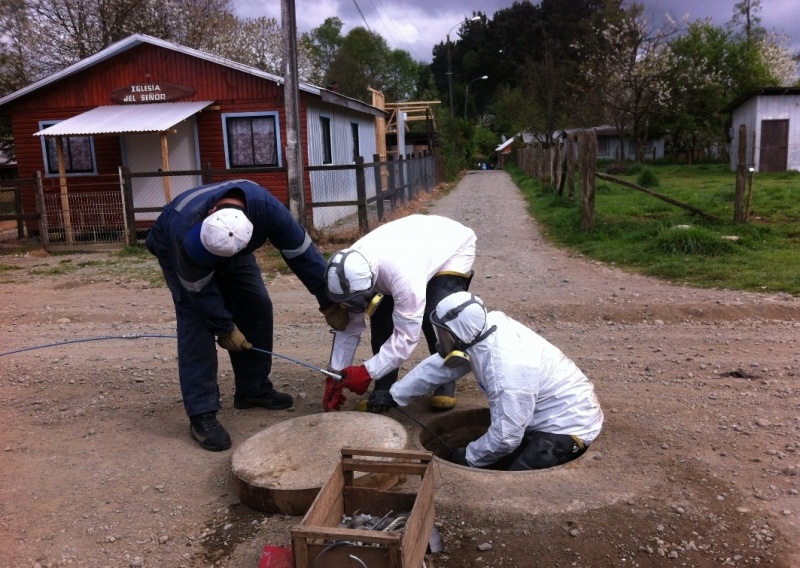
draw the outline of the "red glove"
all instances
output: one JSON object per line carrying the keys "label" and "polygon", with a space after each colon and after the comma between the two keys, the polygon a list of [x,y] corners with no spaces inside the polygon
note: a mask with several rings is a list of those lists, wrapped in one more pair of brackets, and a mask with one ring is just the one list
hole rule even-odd
{"label": "red glove", "polygon": [[327,377],[323,401],[323,411],[340,410],[346,399],[342,391],[343,388],[342,381],[337,381],[330,377]]}
{"label": "red glove", "polygon": [[343,388],[347,388],[358,395],[363,395],[367,390],[372,379],[364,365],[358,366],[350,366],[341,371],[343,377],[340,382]]}

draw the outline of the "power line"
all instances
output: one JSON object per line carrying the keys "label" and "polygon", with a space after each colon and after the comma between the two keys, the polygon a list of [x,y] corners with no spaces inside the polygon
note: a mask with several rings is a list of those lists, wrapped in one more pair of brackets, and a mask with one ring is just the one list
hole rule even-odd
{"label": "power line", "polygon": [[368,30],[372,33],[372,31],[357,2],[357,0],[353,0],[355,6],[357,10],[361,16],[364,23]]}
{"label": "power line", "polygon": [[[404,44],[408,47],[409,51],[415,55],[419,59],[425,59],[418,56],[419,55],[405,38],[403,34],[397,27],[394,23],[394,19],[390,16],[383,3],[382,0],[378,0],[378,4],[379,3],[384,13],[388,19],[391,24],[395,29],[400,36]],[[419,33],[414,26],[412,22],[408,21],[418,34]],[[384,18],[379,14],[383,22]],[[376,8],[376,14],[378,11],[376,6]],[[375,7],[374,2],[372,7]],[[383,27],[386,27],[385,22]],[[398,44],[398,43],[395,39],[395,43]],[[389,31],[387,27],[387,32]]]}

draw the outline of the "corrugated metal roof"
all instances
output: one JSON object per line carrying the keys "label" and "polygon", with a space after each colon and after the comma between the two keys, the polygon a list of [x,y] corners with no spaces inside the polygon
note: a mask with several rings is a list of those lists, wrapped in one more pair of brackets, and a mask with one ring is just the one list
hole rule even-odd
{"label": "corrugated metal roof", "polygon": [[[236,62],[212,55],[207,53],[142,34],[134,34],[113,44],[97,53],[71,65],[62,70],[57,72],[5,96],[0,98],[0,107],[20,97],[60,80],[75,74],[142,44],[149,44],[229,67],[283,85],[282,77]],[[321,88],[305,83],[301,83],[297,86],[299,90],[319,95]]]}
{"label": "corrugated metal roof", "polygon": [[194,102],[179,102],[104,106],[98,107],[39,131],[33,135],[39,136],[79,136],[128,133],[163,132],[212,104],[214,101],[198,101]]}

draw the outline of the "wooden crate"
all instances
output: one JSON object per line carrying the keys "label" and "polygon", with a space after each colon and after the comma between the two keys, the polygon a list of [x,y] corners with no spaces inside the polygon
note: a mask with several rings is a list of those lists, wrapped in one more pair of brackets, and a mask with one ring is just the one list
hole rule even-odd
{"label": "wooden crate", "polygon": [[[338,568],[361,565],[351,555],[370,568],[422,568],[434,522],[432,453],[409,450],[372,450],[343,448],[341,463],[322,488],[300,524],[290,529],[296,568]],[[388,532],[357,529],[339,528],[343,514],[366,513],[380,518],[390,512],[398,513],[411,511],[404,532]],[[353,486],[354,472],[384,473],[404,476],[415,475],[421,477],[421,484],[417,493],[387,491],[379,489]]]}

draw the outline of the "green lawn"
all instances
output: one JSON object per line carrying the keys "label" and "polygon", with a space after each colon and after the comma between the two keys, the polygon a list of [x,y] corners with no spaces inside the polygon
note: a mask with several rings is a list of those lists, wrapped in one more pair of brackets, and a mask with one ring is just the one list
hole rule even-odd
{"label": "green lawn", "polygon": [[[751,213],[746,223],[733,223],[735,176],[726,165],[632,166],[621,178],[635,183],[649,177],[652,190],[690,205],[716,217],[718,221],[712,221],[638,191],[607,181],[597,180],[595,229],[587,233],[580,231],[579,198],[572,202],[524,174],[513,164],[508,170],[526,198],[530,211],[550,240],[578,251],[592,258],[663,279],[703,287],[717,287],[756,291],[782,291],[797,295],[800,289],[800,172],[774,174],[758,173],[753,177]],[[724,237],[739,237],[735,241]]]}

